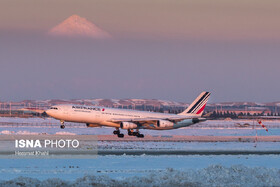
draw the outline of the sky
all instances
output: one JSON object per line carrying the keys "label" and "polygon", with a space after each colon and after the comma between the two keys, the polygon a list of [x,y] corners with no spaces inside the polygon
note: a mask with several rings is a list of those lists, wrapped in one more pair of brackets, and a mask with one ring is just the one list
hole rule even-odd
{"label": "sky", "polygon": [[[279,81],[280,55],[280,1],[276,0],[263,1],[259,0],[214,0],[210,1],[202,0],[117,0],[96,1],[92,0],[45,0],[0,0],[0,101],[17,101],[28,99],[126,98],[162,99],[185,102],[190,102],[203,90],[212,92],[211,102],[244,101],[266,102],[280,101],[279,95],[280,91]],[[112,35],[112,40],[97,40],[85,38],[62,38],[53,37],[47,34],[49,30],[73,14],[83,17]]]}

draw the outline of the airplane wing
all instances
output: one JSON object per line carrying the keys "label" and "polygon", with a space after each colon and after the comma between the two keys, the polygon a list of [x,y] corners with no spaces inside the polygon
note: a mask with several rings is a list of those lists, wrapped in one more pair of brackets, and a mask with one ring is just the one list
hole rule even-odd
{"label": "airplane wing", "polygon": [[157,123],[155,122],[159,120],[162,118],[130,118],[132,119],[126,118],[114,118],[116,119],[111,119],[110,122],[118,123],[125,122],[135,122],[143,124],[144,123]]}
{"label": "airplane wing", "polygon": [[195,117],[192,116],[180,116],[176,117],[162,118],[115,118],[110,120],[110,122],[118,123],[125,122],[130,122],[147,123],[155,123],[159,120],[166,120],[174,122],[178,122],[186,119],[191,119]]}

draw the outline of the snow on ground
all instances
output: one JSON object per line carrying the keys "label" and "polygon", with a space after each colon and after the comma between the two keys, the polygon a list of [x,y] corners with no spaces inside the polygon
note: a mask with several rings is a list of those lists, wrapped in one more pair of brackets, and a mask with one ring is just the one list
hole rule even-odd
{"label": "snow on ground", "polygon": [[26,118],[10,117],[0,117],[0,122],[15,123],[55,123],[59,122],[58,120],[51,118]]}
{"label": "snow on ground", "polygon": [[206,168],[197,170],[192,169],[185,171],[175,170],[171,168],[158,172],[150,173],[144,176],[136,177],[124,177],[120,179],[113,179],[105,175],[95,176],[97,175],[88,175],[78,178],[74,181],[67,181],[57,178],[40,181],[38,179],[22,177],[16,178],[12,180],[0,182],[0,185],[4,187],[7,186],[47,186],[45,187],[54,186],[124,186],[161,186],[204,186],[220,186],[218,187],[227,186],[245,186],[249,187],[268,186],[279,186],[280,182],[280,169],[256,168],[250,168],[239,165],[228,167],[224,167],[220,165],[213,165]]}
{"label": "snow on ground", "polygon": [[77,135],[74,133],[69,132],[65,132],[61,131],[63,132],[57,132],[54,134],[59,135]]}
{"label": "snow on ground", "polygon": [[[63,132],[67,133],[78,134],[108,135],[113,133],[114,128],[107,127],[97,128],[87,128],[85,124],[81,123],[65,123],[66,127],[65,129],[59,129],[60,125],[59,121],[51,118],[16,118],[2,117],[0,120],[0,134],[6,134],[33,133],[39,133],[54,134]],[[246,127],[240,128],[234,124],[241,124],[248,123],[253,124],[252,120],[232,120],[228,121],[224,120],[210,120],[205,122],[194,125],[189,127],[171,130],[160,131],[150,130],[140,130],[142,134],[155,135],[163,135],[167,136],[178,135],[184,135],[219,136],[256,136],[256,129],[253,129],[253,126]],[[268,127],[269,131],[267,133],[262,127],[258,126],[257,133],[259,136],[263,136],[280,135],[280,121],[274,120],[276,121],[265,121],[264,124]],[[121,130],[122,132],[126,134],[126,130]]]}
{"label": "snow on ground", "polygon": [[[45,127],[47,126],[27,127],[23,127],[19,126],[17,127],[13,126],[7,127],[0,126],[0,134],[18,134],[24,132],[34,133],[41,134],[54,134],[58,133],[63,132],[71,133],[79,135],[112,135],[114,128],[106,127],[97,128],[77,127],[73,128],[66,125],[66,129],[60,129],[58,124],[57,126]],[[157,136],[170,136],[177,135],[198,136],[256,136],[256,129],[242,129],[244,128],[238,129],[201,129],[195,128],[197,129],[187,128],[180,128],[182,129],[167,130],[163,131],[147,130],[140,130],[140,132],[146,135]],[[267,132],[263,129],[257,129],[257,136],[280,136],[280,129],[278,128],[276,129],[271,129]],[[121,130],[122,133],[127,134],[127,130]]]}
{"label": "snow on ground", "polygon": [[[215,165],[220,165],[224,167],[231,167],[235,165],[242,165],[249,168],[258,167],[263,167],[269,169],[277,168],[279,171],[280,165],[279,155],[201,155],[177,156],[176,155],[168,156],[167,155],[155,156],[144,155],[138,156],[130,156],[126,155],[118,156],[108,155],[106,156],[99,156],[93,159],[12,159],[0,159],[0,180],[11,180],[18,177],[31,177],[40,180],[45,180],[49,178],[58,178],[69,181],[73,181],[86,175],[95,175],[93,176],[105,175],[113,179],[122,179],[126,177],[131,177],[135,176],[139,177],[154,173],[158,174],[168,168],[184,172],[188,172],[190,170],[200,170]],[[60,158],[64,158],[63,154]]]}
{"label": "snow on ground", "polygon": [[[172,155],[150,156],[146,155],[136,156],[127,156],[129,155],[115,156],[111,155],[105,156],[99,156],[95,159],[66,159],[62,154],[60,159],[0,159],[0,186],[90,186],[94,185],[107,186],[151,186],[151,182],[156,186],[271,186],[280,186],[280,162],[279,155],[196,155],[180,156]],[[237,149],[242,150],[270,150],[279,149],[280,142],[258,142],[257,144],[248,142],[135,142],[113,142],[105,141],[103,142],[98,142],[98,149],[171,149],[204,150],[232,150]],[[52,119],[28,118],[30,119],[16,118],[0,118],[0,134],[65,134],[69,135],[82,134],[112,134],[113,128],[86,128],[84,124],[66,123],[66,129],[59,129],[59,121]],[[237,121],[208,121],[203,123],[203,127],[194,127],[165,131],[141,130],[141,133],[157,136],[188,135],[231,136],[256,136],[256,130],[251,128],[214,128],[210,125],[232,125]],[[259,136],[280,135],[280,128],[270,128],[268,133],[260,127],[257,132]],[[276,125],[280,122],[269,122],[270,126]]]}
{"label": "snow on ground", "polygon": [[[212,128],[213,127],[228,127],[226,126],[233,127],[238,127],[235,125],[239,124],[243,125],[243,124],[247,123],[250,125],[252,125],[248,128],[252,128],[251,126],[254,125],[256,125],[260,127],[257,123],[256,120],[246,119],[236,119],[232,120],[208,120],[204,122],[199,123],[192,126],[193,127],[200,127],[202,126],[206,128],[208,127]],[[0,123],[20,123],[39,124],[61,124],[58,122],[60,121],[53,118],[27,118],[9,117],[0,117]],[[262,120],[265,124],[265,125],[269,127],[273,127],[274,126],[279,128],[280,120]],[[65,123],[68,124],[73,124],[78,125],[85,126],[85,124],[71,123]]]}
{"label": "snow on ground", "polygon": [[[33,130],[29,131],[31,129],[25,130],[20,130],[18,129],[13,131],[5,130],[0,131],[0,136],[1,134],[4,135],[36,135],[43,134],[47,134],[49,133],[45,133],[43,130],[40,132],[36,131],[38,132],[33,132],[31,131]],[[74,133],[62,131],[58,131],[60,132],[55,132],[50,134],[61,135],[77,135]]]}
{"label": "snow on ground", "polygon": [[125,150],[129,149],[130,150],[186,150],[202,150],[211,150],[209,151],[218,150],[239,150],[237,151],[244,150],[257,150],[255,151],[264,150],[279,150],[280,148],[280,142],[256,142],[258,143],[250,142],[143,142],[139,141],[135,142],[135,141],[131,142],[103,141],[98,141],[98,149],[101,150],[109,150],[114,149],[114,150],[118,149]]}

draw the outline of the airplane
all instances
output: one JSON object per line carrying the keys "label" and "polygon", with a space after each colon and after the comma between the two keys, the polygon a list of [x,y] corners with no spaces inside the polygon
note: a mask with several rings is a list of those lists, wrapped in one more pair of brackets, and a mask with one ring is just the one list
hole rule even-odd
{"label": "airplane", "polygon": [[100,126],[115,127],[113,134],[117,135],[119,138],[123,138],[124,134],[121,133],[120,129],[124,129],[128,131],[128,136],[135,136],[141,138],[145,136],[139,132],[140,129],[163,130],[167,130],[176,129],[189,126],[201,122],[206,121],[206,118],[202,118],[202,114],[204,110],[210,95],[210,92],[202,92],[189,106],[189,107],[179,114],[161,113],[144,111],[140,111],[128,109],[109,108],[105,107],[97,106],[71,105],[56,105],[51,107],[45,112],[50,116],[61,121],[61,129],[65,128],[64,122],[68,122],[85,123],[87,127],[102,127]]}

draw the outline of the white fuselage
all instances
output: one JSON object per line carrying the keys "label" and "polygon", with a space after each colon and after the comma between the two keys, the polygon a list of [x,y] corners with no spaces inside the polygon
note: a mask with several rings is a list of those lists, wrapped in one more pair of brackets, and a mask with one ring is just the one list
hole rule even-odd
{"label": "white fuselage", "polygon": [[[176,118],[180,115],[173,114],[159,113],[153,112],[141,111],[126,109],[121,109],[92,106],[68,105],[55,105],[45,112],[50,116],[61,121],[83,123],[98,126],[120,127],[120,123],[123,119],[124,121],[128,120],[147,119],[151,118],[164,119]],[[164,128],[156,126],[156,123],[147,121],[148,122],[138,127],[139,128],[162,130],[173,129],[188,126],[198,122],[193,122],[192,116],[190,116],[189,119],[184,119],[183,121],[176,123],[175,122],[173,126],[169,126]]]}

